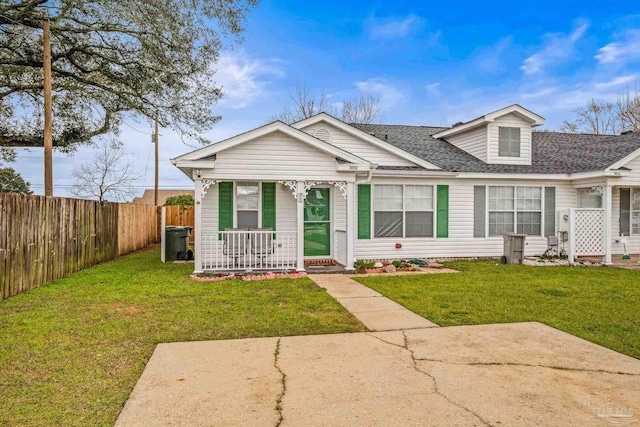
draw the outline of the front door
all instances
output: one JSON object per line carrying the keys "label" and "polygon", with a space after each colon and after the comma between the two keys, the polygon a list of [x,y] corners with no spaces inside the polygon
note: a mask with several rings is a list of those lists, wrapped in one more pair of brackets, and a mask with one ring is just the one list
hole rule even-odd
{"label": "front door", "polygon": [[309,191],[305,200],[304,219],[304,255],[311,257],[327,257],[331,255],[331,249],[330,192],[328,188],[312,188]]}

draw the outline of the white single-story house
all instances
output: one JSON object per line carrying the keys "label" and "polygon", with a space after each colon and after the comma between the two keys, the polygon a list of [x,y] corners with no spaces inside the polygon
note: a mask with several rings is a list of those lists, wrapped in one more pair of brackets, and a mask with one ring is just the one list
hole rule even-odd
{"label": "white single-story house", "polygon": [[624,252],[621,235],[640,242],[640,132],[606,135],[535,132],[534,128],[544,124],[544,118],[516,104],[451,127],[368,124],[348,124],[323,113],[290,125],[277,121],[172,159],[172,163],[195,181],[195,272],[243,269],[305,269],[305,263],[334,260],[351,270],[355,260],[448,257],[497,257],[503,254],[503,234],[510,232],[526,234],[526,255],[543,254],[548,247],[548,236],[555,236],[571,256],[603,256],[603,263],[610,263],[612,255]]}

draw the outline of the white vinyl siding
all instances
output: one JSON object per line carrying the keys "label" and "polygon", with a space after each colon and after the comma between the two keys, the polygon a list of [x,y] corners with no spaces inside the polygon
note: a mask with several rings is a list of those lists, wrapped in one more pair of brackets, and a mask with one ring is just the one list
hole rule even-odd
{"label": "white vinyl siding", "polygon": [[207,171],[206,177],[224,180],[251,181],[303,180],[325,180],[330,181],[345,180],[345,175],[337,171],[337,166],[335,157],[281,132],[276,131],[258,138],[217,153],[216,157],[215,168]]}
{"label": "white vinyl siding", "polygon": [[[436,180],[431,178],[427,183],[437,185],[449,185],[449,237],[445,239],[423,238],[406,238],[386,239],[382,238],[362,239],[356,241],[356,259],[407,259],[415,257],[419,258],[499,257],[503,252],[503,240],[501,236],[481,238],[474,237],[474,185],[487,185],[487,180],[473,179],[444,179]],[[567,209],[576,206],[576,191],[567,181],[533,181],[521,181],[522,186],[534,187],[551,186],[556,187],[556,210]],[[527,236],[526,255],[542,254],[547,248],[547,238],[540,236]],[[425,184],[425,180],[417,178],[392,178],[374,177],[371,188],[377,184]],[[513,181],[501,180],[493,180],[490,185],[501,186],[513,186]],[[396,248],[395,243],[402,243],[402,248]],[[434,205],[437,205],[437,197],[434,197]]]}
{"label": "white vinyl siding", "polygon": [[477,158],[483,161],[487,162],[487,125],[482,126],[457,135],[454,135],[444,138],[450,143],[467,152]]}
{"label": "white vinyl siding", "polygon": [[[414,163],[388,151],[369,143],[325,122],[319,122],[301,129],[303,131],[312,135],[320,129],[328,130],[331,136],[330,143],[370,162],[383,166],[416,166]],[[375,137],[384,141],[384,135],[380,135],[376,134]]]}
{"label": "white vinyl siding", "polygon": [[[630,197],[633,204],[633,189],[640,189],[640,155],[622,166],[629,169],[628,176],[615,180],[615,185],[612,197],[613,203],[611,231],[611,235],[613,240],[612,249],[614,254],[620,254],[624,253],[624,249],[620,239],[620,188],[632,188]],[[630,237],[627,249],[630,253],[640,253],[640,233]],[[601,183],[589,183],[589,186],[594,185],[605,185],[602,181]],[[585,187],[588,185],[579,185]]]}
{"label": "white vinyl siding", "polygon": [[[532,153],[531,141],[532,137],[531,123],[512,113],[495,119],[495,121],[487,124],[488,144],[487,163],[492,164],[506,164],[531,165]],[[516,128],[520,129],[520,145],[519,156],[504,156],[500,154],[500,128]]]}

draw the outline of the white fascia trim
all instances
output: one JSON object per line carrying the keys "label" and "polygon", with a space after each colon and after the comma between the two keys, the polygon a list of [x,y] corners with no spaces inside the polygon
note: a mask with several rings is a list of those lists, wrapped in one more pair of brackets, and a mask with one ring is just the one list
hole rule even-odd
{"label": "white fascia trim", "polygon": [[545,119],[541,116],[517,104],[514,104],[509,106],[488,114],[484,116],[487,120],[492,122],[496,119],[510,113],[515,113],[519,115],[526,120],[530,121],[533,127],[542,125],[545,123]]}
{"label": "white fascia trim", "polygon": [[431,178],[443,177],[448,178],[453,177],[457,177],[459,174],[455,172],[438,171],[428,170],[420,171],[410,170],[373,170],[373,176],[398,177],[433,177]]}
{"label": "white fascia trim", "polygon": [[346,161],[356,164],[371,165],[370,162],[344,150],[314,137],[302,131],[287,125],[279,121],[277,121],[266,125],[241,134],[236,136],[202,148],[172,159],[172,163],[176,163],[183,160],[195,160],[213,155],[221,151],[274,132],[279,131],[308,144],[320,150],[341,158]]}
{"label": "white fascia trim", "polygon": [[633,152],[607,168],[607,170],[614,169],[618,169],[633,160],[639,156],[640,156],[640,148]]}
{"label": "white fascia trim", "polygon": [[631,171],[617,170],[612,170],[606,169],[608,170],[601,171],[583,172],[575,173],[570,175],[571,179],[575,180],[578,179],[601,178],[616,178],[630,176]]}
{"label": "white fascia trim", "polygon": [[532,173],[528,174],[506,173],[459,173],[457,178],[474,179],[503,179],[526,180],[571,180],[595,178],[604,177],[602,178],[608,177],[612,178],[628,176],[629,175],[627,171],[592,171],[590,172],[584,172],[569,174],[538,174]]}
{"label": "white fascia trim", "polygon": [[414,163],[427,169],[436,170],[441,169],[433,164],[409,153],[389,143],[379,139],[344,122],[336,118],[325,113],[319,113],[319,114],[292,124],[291,126],[298,129],[312,125],[322,121],[325,121],[334,126],[350,134],[355,137],[363,140],[373,145]]}
{"label": "white fascia trim", "polygon": [[457,178],[472,179],[491,179],[514,180],[570,180],[571,176],[568,174],[538,174],[530,173],[532,174],[500,173],[459,173]]}
{"label": "white fascia trim", "polygon": [[514,104],[509,106],[487,114],[478,118],[454,127],[440,132],[433,135],[434,138],[442,138],[453,135],[470,130],[481,125],[491,122],[494,122],[498,118],[508,114],[515,113],[532,123],[532,127],[543,125],[545,121],[544,118],[517,104]]}
{"label": "white fascia trim", "polygon": [[215,160],[177,160],[173,159],[172,162],[175,166],[179,167],[187,167],[196,169],[200,168],[205,169],[211,169],[215,168]]}

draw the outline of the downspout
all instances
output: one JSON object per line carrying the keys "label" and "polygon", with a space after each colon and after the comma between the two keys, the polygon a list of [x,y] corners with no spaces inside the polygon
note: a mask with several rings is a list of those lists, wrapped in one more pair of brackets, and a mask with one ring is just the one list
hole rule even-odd
{"label": "downspout", "polygon": [[356,177],[355,182],[358,183],[370,183],[372,179],[373,170],[377,168],[378,166],[377,164],[373,164],[370,170],[368,171],[367,172],[367,177],[364,179],[358,179],[357,174]]}

